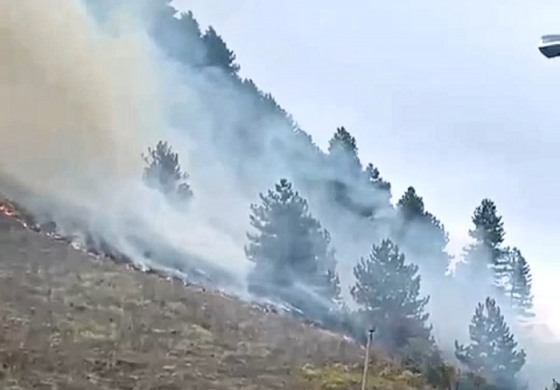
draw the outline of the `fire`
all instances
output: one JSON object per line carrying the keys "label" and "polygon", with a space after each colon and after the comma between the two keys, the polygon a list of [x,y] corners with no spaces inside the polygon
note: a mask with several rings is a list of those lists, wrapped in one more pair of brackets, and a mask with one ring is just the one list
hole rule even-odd
{"label": "fire", "polygon": [[17,214],[13,206],[5,202],[0,202],[0,213],[1,213],[9,217],[15,217],[18,215]]}
{"label": "fire", "polygon": [[112,248],[104,243],[100,245],[95,245],[91,237],[83,242],[74,238],[60,235],[57,231],[56,226],[51,221],[52,227],[47,224],[38,224],[32,216],[22,207],[5,199],[0,199],[0,214],[15,220],[21,224],[25,229],[44,234],[57,241],[61,241],[71,246],[75,249],[91,256],[97,259],[107,258],[118,264],[124,265],[129,270],[133,270],[150,274],[154,274],[169,281],[180,282],[185,285],[189,285],[186,280],[176,275],[171,275],[162,270],[152,268],[151,266],[139,263],[133,261],[125,255],[116,251]]}
{"label": "fire", "polygon": [[3,198],[0,202],[0,213],[7,217],[14,219],[24,226],[27,229],[37,231],[38,229],[32,217],[21,209],[18,205],[9,201]]}

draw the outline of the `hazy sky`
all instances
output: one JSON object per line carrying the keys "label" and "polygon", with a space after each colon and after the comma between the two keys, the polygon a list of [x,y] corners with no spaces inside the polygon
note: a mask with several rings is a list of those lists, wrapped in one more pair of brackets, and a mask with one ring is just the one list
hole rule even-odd
{"label": "hazy sky", "polygon": [[560,2],[556,0],[523,1],[481,0],[454,2],[447,0],[416,1],[314,0],[174,0],[183,9],[191,9],[203,27],[212,24],[236,54],[244,76],[252,78],[261,89],[271,92],[276,99],[323,148],[338,125],[345,125],[357,139],[362,161],[374,163],[392,184],[396,199],[411,184],[423,196],[428,209],[443,221],[450,233],[454,252],[465,244],[472,212],[484,196],[495,200],[504,218],[508,245],[518,246],[527,257],[533,269],[537,306],[560,335],[560,206],[560,180],[556,174],[560,164],[560,60],[546,60],[536,49],[541,34],[560,32]]}

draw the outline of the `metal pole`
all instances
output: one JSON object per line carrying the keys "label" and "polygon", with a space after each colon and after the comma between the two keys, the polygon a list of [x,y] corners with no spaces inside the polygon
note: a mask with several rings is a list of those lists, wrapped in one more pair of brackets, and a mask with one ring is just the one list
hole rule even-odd
{"label": "metal pole", "polygon": [[366,390],[367,380],[367,376],[369,364],[369,355],[374,329],[370,329],[369,331],[368,329],[368,336],[365,354],[364,367],[361,390]]}

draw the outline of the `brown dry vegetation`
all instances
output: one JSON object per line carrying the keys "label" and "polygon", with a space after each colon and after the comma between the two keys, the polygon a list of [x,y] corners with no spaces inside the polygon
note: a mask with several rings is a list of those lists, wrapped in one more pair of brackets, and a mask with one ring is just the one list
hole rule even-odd
{"label": "brown dry vegetation", "polygon": [[[264,311],[230,297],[134,270],[104,259],[97,259],[41,234],[26,230],[15,220],[0,215],[0,377],[0,389],[154,389],[167,390],[202,389],[359,389],[363,349],[337,335],[308,326],[284,316]],[[379,361],[371,369],[370,389],[423,389],[421,378],[395,369],[388,363]]]}

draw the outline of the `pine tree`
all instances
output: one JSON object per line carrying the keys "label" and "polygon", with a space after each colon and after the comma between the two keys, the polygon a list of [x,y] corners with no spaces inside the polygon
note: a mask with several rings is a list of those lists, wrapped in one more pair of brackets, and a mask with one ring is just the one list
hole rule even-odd
{"label": "pine tree", "polygon": [[532,277],[530,267],[523,255],[521,253],[519,249],[514,248],[509,250],[508,249],[509,256],[508,256],[511,266],[511,272],[509,284],[509,291],[512,307],[522,319],[528,319],[534,317],[533,308],[532,283]]}
{"label": "pine tree", "polygon": [[[315,296],[313,305],[326,307],[329,311],[340,298],[340,283],[335,271],[336,263],[335,252],[330,246],[330,235],[309,212],[307,201],[294,191],[289,181],[283,179],[275,186],[275,190],[269,190],[266,195],[260,194],[261,204],[251,204],[250,223],[256,232],[247,234],[249,242],[245,249],[247,258],[256,265],[249,276],[249,288],[253,293],[264,296],[284,298],[296,307],[313,310],[310,306],[309,297],[304,294],[296,293],[294,288],[299,285],[307,286]],[[321,301],[317,304],[317,298]]]}
{"label": "pine tree", "polygon": [[356,186],[357,182],[363,177],[363,173],[361,163],[358,156],[358,150],[356,140],[344,127],[338,127],[333,137],[329,140],[328,151],[328,160],[331,170],[332,177],[327,183],[333,199],[336,203],[352,213],[359,215],[368,213],[360,199],[356,199]]}
{"label": "pine tree", "polygon": [[342,168],[348,170],[361,170],[361,164],[358,155],[358,149],[356,139],[343,127],[338,127],[333,137],[329,140],[328,151],[330,158],[338,164],[342,164]]}
{"label": "pine tree", "polygon": [[329,142],[328,150],[330,154],[331,153],[335,152],[339,149],[343,150],[347,153],[357,155],[358,150],[357,145],[356,139],[346,130],[344,126],[342,126],[337,128],[335,133]]}
{"label": "pine tree", "polygon": [[514,389],[516,385],[515,375],[519,372],[525,363],[526,356],[524,350],[518,350],[518,346],[495,300],[488,297],[484,303],[478,303],[469,328],[470,344],[464,346],[455,341],[455,355],[459,361],[475,374],[479,375],[500,389]]}
{"label": "pine tree", "polygon": [[497,214],[497,209],[495,203],[489,199],[483,199],[481,203],[475,210],[472,217],[472,221],[475,228],[469,231],[470,238],[474,239],[474,243],[467,248],[465,259],[468,265],[471,280],[486,280],[490,283],[498,287],[502,284],[502,280],[509,267],[507,260],[504,256],[504,252],[501,246],[504,240],[505,232],[503,224],[502,217]]}
{"label": "pine tree", "polygon": [[366,177],[368,182],[371,186],[379,191],[381,191],[389,193],[389,199],[390,197],[391,186],[390,183],[386,181],[382,178],[378,168],[373,165],[372,163],[368,163],[365,170]]}
{"label": "pine tree", "polygon": [[364,170],[364,175],[366,183],[367,192],[365,205],[360,215],[374,219],[384,218],[388,217],[388,211],[393,209],[390,202],[391,198],[391,185],[381,177],[379,170],[373,164],[369,163]]}
{"label": "pine tree", "polygon": [[407,346],[411,339],[418,339],[431,340],[431,326],[426,325],[429,315],[424,311],[430,297],[420,297],[420,278],[417,265],[411,264],[405,264],[405,257],[391,240],[383,240],[380,245],[374,245],[368,258],[362,258],[353,270],[357,282],[351,289],[351,293],[355,301],[361,308],[357,314],[365,327],[375,327],[377,341],[391,350],[398,350]]}
{"label": "pine tree", "polygon": [[498,248],[503,243],[505,234],[502,217],[497,214],[497,208],[494,202],[489,199],[483,199],[480,204],[475,210],[473,214],[472,221],[475,226],[475,229],[469,232],[470,236],[478,241],[483,242],[494,248]]}
{"label": "pine tree", "polygon": [[171,6],[169,1],[166,0],[164,5],[159,7],[153,12],[151,24],[149,30],[152,37],[166,55],[184,65],[199,66],[203,63],[204,53],[205,52],[199,23],[194,17],[193,12],[181,13],[176,17],[176,9]]}
{"label": "pine tree", "polygon": [[220,36],[216,32],[213,27],[209,27],[202,37],[202,40],[206,49],[206,66],[217,67],[223,70],[228,74],[233,76],[238,74],[240,67],[236,62],[236,57],[234,52],[228,48],[226,44]]}
{"label": "pine tree", "polygon": [[181,32],[186,35],[193,37],[200,38],[202,37],[200,26],[198,22],[193,15],[192,10],[187,12],[181,12],[178,18],[175,18],[179,21],[179,25],[182,26]]}
{"label": "pine tree", "polygon": [[147,165],[144,169],[143,177],[146,184],[150,187],[159,190],[171,200],[181,203],[189,200],[193,195],[191,188],[187,181],[189,175],[182,171],[179,162],[178,154],[173,152],[168,143],[163,141],[159,141],[155,148],[156,149],[148,148],[148,155],[143,155],[143,159]]}
{"label": "pine tree", "polygon": [[452,257],[447,253],[446,248],[449,241],[447,232],[441,222],[434,216],[426,210],[423,200],[417,193],[414,187],[409,187],[397,203],[397,218],[395,222],[395,236],[408,257],[420,265],[421,270],[432,277],[438,275],[443,278],[446,272]]}
{"label": "pine tree", "polygon": [[472,217],[472,221],[475,227],[474,229],[469,231],[469,235],[477,242],[485,246],[489,249],[491,257],[490,259],[492,266],[499,266],[499,260],[502,253],[500,248],[504,240],[505,234],[502,217],[497,214],[497,208],[494,202],[489,199],[483,199],[480,205],[475,210]]}
{"label": "pine tree", "polygon": [[423,216],[426,211],[422,197],[419,196],[413,186],[409,186],[397,203],[398,210],[403,219],[409,221],[417,218]]}

